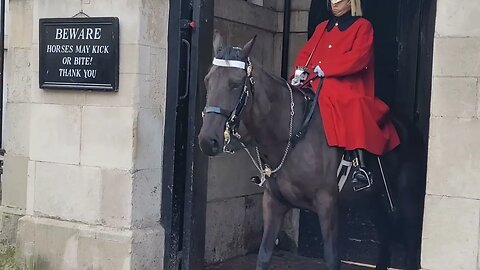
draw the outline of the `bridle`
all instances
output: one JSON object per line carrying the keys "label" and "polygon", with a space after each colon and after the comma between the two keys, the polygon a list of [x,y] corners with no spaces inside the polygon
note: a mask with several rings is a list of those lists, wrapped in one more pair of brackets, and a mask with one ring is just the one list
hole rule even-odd
{"label": "bridle", "polygon": [[246,75],[242,93],[241,94],[233,111],[230,112],[218,106],[207,106],[202,113],[203,118],[210,113],[222,115],[227,119],[225,124],[224,137],[224,143],[223,152],[234,153],[234,151],[228,149],[228,145],[230,144],[232,135],[239,141],[243,148],[248,154],[256,168],[260,173],[261,177],[260,182],[256,184],[262,187],[266,180],[281,169],[285,161],[292,144],[293,123],[294,113],[294,107],[293,92],[291,86],[286,82],[288,88],[290,92],[290,111],[289,136],[287,145],[280,163],[273,171],[268,165],[263,163],[261,159],[258,147],[255,147],[257,161],[255,159],[246,146],[240,139],[242,138],[238,132],[241,115],[247,104],[249,96],[253,96],[255,82],[253,78],[253,66],[249,57],[246,62],[235,60],[227,60],[215,58],[212,64],[215,66],[242,69],[246,71]]}
{"label": "bridle", "polygon": [[243,90],[236,104],[234,109],[230,112],[219,106],[207,106],[202,113],[203,116],[210,113],[222,115],[227,119],[226,121],[224,135],[224,143],[223,152],[232,153],[235,151],[227,149],[231,141],[231,134],[240,141],[241,136],[238,132],[241,116],[247,104],[249,96],[254,94],[254,85],[255,83],[252,75],[253,67],[250,58],[247,58],[247,62],[235,60],[226,60],[214,58],[213,65],[223,67],[237,68],[246,70],[246,75]]}

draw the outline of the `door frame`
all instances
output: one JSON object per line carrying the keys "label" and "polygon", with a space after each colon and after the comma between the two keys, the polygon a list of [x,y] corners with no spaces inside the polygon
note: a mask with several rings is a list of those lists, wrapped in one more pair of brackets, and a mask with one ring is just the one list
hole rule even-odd
{"label": "door frame", "polygon": [[167,89],[166,98],[164,144],[163,154],[161,222],[165,230],[164,253],[164,269],[184,269],[199,270],[204,268],[204,256],[208,158],[201,153],[197,140],[197,136],[201,125],[201,110],[205,105],[206,90],[203,81],[210,65],[212,48],[213,30],[213,0],[170,0],[168,34]]}

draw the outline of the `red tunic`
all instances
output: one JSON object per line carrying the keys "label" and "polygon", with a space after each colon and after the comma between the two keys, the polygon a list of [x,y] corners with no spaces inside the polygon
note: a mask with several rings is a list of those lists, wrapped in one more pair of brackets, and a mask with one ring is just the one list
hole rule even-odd
{"label": "red tunic", "polygon": [[[360,18],[342,32],[336,25],[331,31],[326,31],[327,21],[318,25],[314,34],[299,53],[295,62],[295,66],[306,66],[311,72],[312,78],[315,65],[319,65],[326,74],[319,98],[319,104],[328,144],[332,146],[337,146],[350,150],[361,148],[377,155],[381,155],[395,148],[399,143],[399,138],[392,122],[388,119],[389,107],[379,99],[374,96],[374,68],[373,45],[373,28],[366,19]],[[319,80],[317,79],[312,82],[313,89],[317,89]]]}

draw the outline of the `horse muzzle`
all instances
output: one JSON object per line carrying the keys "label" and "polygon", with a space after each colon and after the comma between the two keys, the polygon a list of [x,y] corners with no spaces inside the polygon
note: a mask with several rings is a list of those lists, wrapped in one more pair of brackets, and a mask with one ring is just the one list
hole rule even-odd
{"label": "horse muzzle", "polygon": [[215,156],[223,152],[223,143],[218,140],[214,138],[205,137],[199,136],[199,143],[201,151],[205,154],[209,156]]}

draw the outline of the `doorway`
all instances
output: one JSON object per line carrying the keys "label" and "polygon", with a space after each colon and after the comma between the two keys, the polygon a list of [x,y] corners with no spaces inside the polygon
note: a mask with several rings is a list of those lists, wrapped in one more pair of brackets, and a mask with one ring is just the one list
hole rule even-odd
{"label": "doorway", "polygon": [[[165,229],[165,252],[164,269],[203,269],[204,265],[207,200],[208,159],[200,152],[196,139],[201,123],[201,114],[205,101],[205,91],[202,81],[211,63],[214,16],[214,0],[170,0],[168,63],[166,119],[165,140],[164,148],[161,222]],[[425,138],[428,138],[428,128],[431,80],[433,37],[436,0],[367,0],[364,5],[365,15],[373,24],[376,34],[375,44],[376,54],[376,75],[377,95],[390,105],[394,112],[412,120],[419,126]],[[355,215],[347,211],[350,226],[343,238],[348,240],[343,245],[348,247],[343,253],[343,259],[370,264],[375,262],[376,248],[373,226],[364,217]],[[321,239],[317,234],[319,230],[318,219],[310,213],[301,211],[298,237],[300,254],[317,258],[321,253]],[[312,6],[309,18],[310,25],[315,25],[329,16],[324,0],[312,0]],[[400,261],[393,259],[395,266],[402,266]],[[228,1],[233,3],[246,1]]]}
{"label": "doorway", "polygon": [[[436,0],[390,0],[386,1],[370,0],[363,2],[364,16],[372,23],[375,33],[375,58],[376,72],[375,76],[376,90],[376,95],[388,104],[394,114],[414,122],[421,131],[425,141],[428,137],[432,68],[434,24],[436,11]],[[348,208],[341,211],[341,221],[344,226],[340,236],[342,249],[340,254],[344,260],[368,264],[375,264],[378,250],[378,246],[373,223],[365,216]],[[299,241],[299,251],[301,255],[312,257],[318,257],[322,252],[321,238],[317,215],[306,211],[301,211],[300,218]],[[311,35],[316,25],[330,16],[324,0],[312,0],[309,16],[309,34]],[[403,250],[393,250],[392,266],[399,268],[404,267],[402,259]]]}

